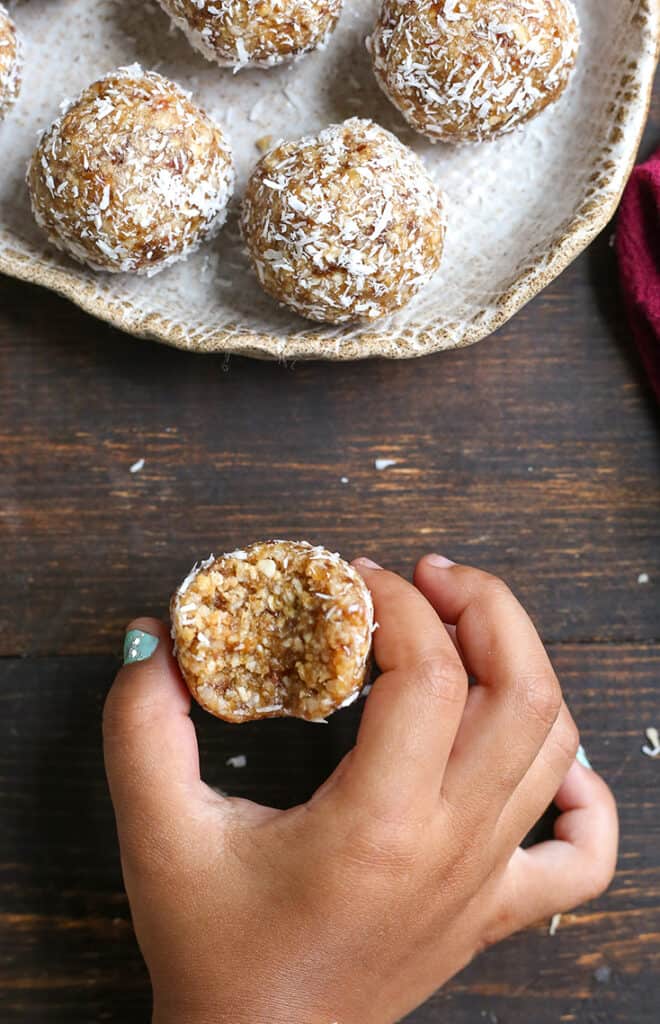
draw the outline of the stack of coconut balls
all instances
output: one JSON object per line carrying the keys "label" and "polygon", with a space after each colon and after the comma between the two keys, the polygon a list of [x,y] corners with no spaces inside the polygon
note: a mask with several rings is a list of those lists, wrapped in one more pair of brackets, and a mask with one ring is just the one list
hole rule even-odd
{"label": "stack of coconut balls", "polygon": [[[440,266],[445,232],[444,196],[411,149],[370,120],[355,118],[323,128],[316,136],[279,143],[265,154],[249,178],[242,203],[241,226],[246,249],[260,284],[273,298],[304,317],[333,324],[375,320],[404,307],[425,285]],[[152,275],[193,252],[221,229],[235,184],[230,137],[175,82],[135,65],[121,68],[89,86],[43,134],[28,168],[28,184],[34,216],[56,247],[97,271]],[[431,141],[459,144],[489,141],[529,121],[562,95],[576,63],[580,30],[572,0],[384,0],[367,46],[380,87],[413,128]],[[204,56],[222,66],[270,68],[330,44],[344,0],[159,0],[161,6]],[[7,114],[20,89],[20,49],[13,23],[0,6],[0,119]]]}

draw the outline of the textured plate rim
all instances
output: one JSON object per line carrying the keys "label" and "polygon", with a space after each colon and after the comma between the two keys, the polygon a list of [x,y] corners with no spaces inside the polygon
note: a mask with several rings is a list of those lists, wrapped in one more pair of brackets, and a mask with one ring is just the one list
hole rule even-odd
{"label": "textured plate rim", "polygon": [[73,270],[51,264],[6,247],[0,254],[0,272],[12,278],[44,287],[66,298],[90,315],[136,337],[157,341],[187,351],[231,354],[263,359],[350,361],[375,357],[391,359],[409,359],[475,344],[500,328],[565,270],[602,230],[613,216],[633,168],[651,103],[655,73],[660,53],[660,0],[650,0],[636,12],[642,19],[642,48],[635,77],[624,85],[628,94],[637,87],[637,96],[621,101],[613,116],[610,135],[603,143],[604,150],[613,142],[612,135],[624,136],[634,120],[641,112],[639,128],[629,143],[628,161],[617,166],[601,187],[608,191],[598,199],[585,198],[562,233],[537,260],[535,264],[522,272],[490,311],[482,311],[463,324],[445,325],[416,334],[414,342],[377,330],[365,332],[360,337],[333,344],[332,339],[311,333],[300,333],[286,340],[237,328],[224,328],[206,336],[202,345],[189,337],[195,332],[156,313],[144,313],[127,301],[100,296],[93,282],[78,279]]}

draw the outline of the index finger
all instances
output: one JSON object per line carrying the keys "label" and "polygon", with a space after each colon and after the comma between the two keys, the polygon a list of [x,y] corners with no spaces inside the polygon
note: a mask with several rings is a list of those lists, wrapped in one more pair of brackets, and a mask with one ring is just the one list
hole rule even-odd
{"label": "index finger", "polygon": [[373,597],[378,628],[374,640],[375,658],[383,673],[376,682],[366,703],[355,748],[346,779],[360,787],[361,794],[377,806],[380,818],[414,812],[429,813],[438,806],[443,775],[464,708],[467,694],[467,677],[457,652],[443,624],[428,601],[417,589],[397,575],[386,571],[365,560],[358,560],[355,565],[365,579]]}
{"label": "index finger", "polygon": [[467,801],[473,802],[472,812],[480,818],[485,815],[497,817],[527,773],[545,742],[562,708],[561,690],[547,653],[533,624],[522,606],[501,580],[472,567],[455,565],[435,556],[428,556],[417,565],[415,581],[445,622],[456,624],[458,642],[468,670],[475,679],[445,779],[445,794],[452,804],[464,807]]}

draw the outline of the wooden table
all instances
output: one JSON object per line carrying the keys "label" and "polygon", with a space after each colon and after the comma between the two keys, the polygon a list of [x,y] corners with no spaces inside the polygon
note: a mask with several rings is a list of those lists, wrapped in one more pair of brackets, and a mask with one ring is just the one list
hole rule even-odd
{"label": "wooden table", "polygon": [[[118,657],[124,623],[137,613],[164,614],[168,595],[196,557],[269,536],[308,538],[354,556],[365,554],[405,574],[428,549],[487,568],[508,580],[531,611],[551,652],[594,764],[611,783],[618,798],[623,830],[618,876],[606,897],[562,919],[557,935],[549,937],[547,923],[488,952],[409,1019],[417,1024],[559,1024],[657,1024],[660,1010],[660,764],[640,754],[646,726],[660,726],[660,418],[630,347],[619,301],[609,228],[569,271],[494,338],[474,348],[413,362],[285,366],[189,355],[119,334],[43,291],[0,279],[0,525],[4,585],[0,597],[0,1019],[6,1024],[145,1023],[150,990],[129,922],[100,750],[100,712]],[[291,720],[231,728],[197,713],[205,778],[232,792],[285,807],[306,797],[332,768],[353,739],[360,710],[351,707],[321,731]],[[660,134],[660,93],[656,96],[644,152]],[[226,758],[245,752],[247,768],[228,768]],[[373,461],[392,458],[397,464],[379,473]],[[143,457],[140,473],[128,468]]]}

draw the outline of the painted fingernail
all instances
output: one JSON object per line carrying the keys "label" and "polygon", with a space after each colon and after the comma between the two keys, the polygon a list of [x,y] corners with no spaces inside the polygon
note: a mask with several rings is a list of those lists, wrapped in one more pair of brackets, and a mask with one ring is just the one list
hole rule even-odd
{"label": "painted fingernail", "polygon": [[428,563],[437,568],[449,568],[457,564],[456,563],[441,555],[435,554],[430,554],[426,559]]}
{"label": "painted fingernail", "polygon": [[123,655],[123,661],[124,665],[147,660],[152,656],[158,646],[159,638],[139,629],[131,629],[125,633]]}
{"label": "painted fingernail", "polygon": [[584,767],[588,769],[592,769],[592,766],[582,745],[580,745],[576,756],[576,760]]}
{"label": "painted fingernail", "polygon": [[365,557],[361,557],[356,560],[356,564],[366,568],[378,570],[382,568],[381,566],[370,559]]}

